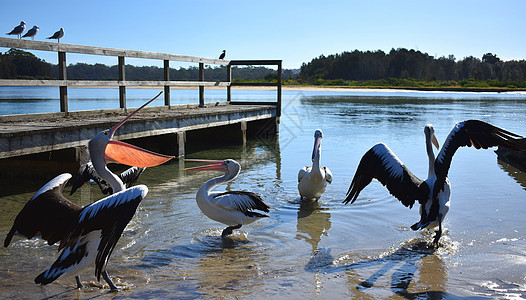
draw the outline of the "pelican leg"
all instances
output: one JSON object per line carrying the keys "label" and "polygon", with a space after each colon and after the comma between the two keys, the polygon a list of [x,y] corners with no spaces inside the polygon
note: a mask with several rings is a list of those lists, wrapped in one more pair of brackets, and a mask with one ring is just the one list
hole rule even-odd
{"label": "pelican leg", "polygon": [[81,283],[80,276],[76,275],[78,276],[75,276],[76,284],[77,282],[77,287],[78,289],[83,288],[83,284]]}
{"label": "pelican leg", "polygon": [[232,234],[234,229],[238,229],[243,225],[241,224],[237,224],[239,225],[231,226],[230,226],[224,229],[221,235],[223,237],[225,237],[231,234]]}
{"label": "pelican leg", "polygon": [[[438,243],[440,238],[442,234],[442,225],[440,220],[439,222],[439,228],[434,238],[434,239],[433,243],[435,247],[438,247]],[[442,218],[442,214],[439,214],[438,219],[441,220]]]}
{"label": "pelican leg", "polygon": [[109,276],[105,270],[104,272],[103,270],[102,275],[104,279],[108,284],[110,288],[111,291],[118,291],[118,289],[115,284],[114,284]]}

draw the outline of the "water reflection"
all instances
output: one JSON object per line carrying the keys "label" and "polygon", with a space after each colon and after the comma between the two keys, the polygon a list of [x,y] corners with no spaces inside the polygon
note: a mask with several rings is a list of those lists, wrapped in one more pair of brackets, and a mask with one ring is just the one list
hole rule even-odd
{"label": "water reflection", "polygon": [[318,201],[300,201],[297,216],[297,231],[296,238],[307,242],[311,245],[313,254],[318,253],[318,246],[323,236],[327,236],[330,228],[331,228],[330,213],[326,212],[328,209],[322,207]]}
{"label": "water reflection", "polygon": [[521,171],[509,164],[500,160],[497,160],[499,167],[503,170],[512,178],[524,189],[526,190],[526,172]]}

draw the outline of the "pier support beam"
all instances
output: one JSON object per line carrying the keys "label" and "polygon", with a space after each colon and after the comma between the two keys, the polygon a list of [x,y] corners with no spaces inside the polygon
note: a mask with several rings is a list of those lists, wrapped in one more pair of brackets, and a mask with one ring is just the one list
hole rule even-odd
{"label": "pier support beam", "polygon": [[[166,106],[170,106],[170,87],[169,85],[165,85],[164,88],[164,105]],[[165,81],[169,81],[170,79],[170,73],[169,60],[164,60],[164,79]]]}
{"label": "pier support beam", "polygon": [[[119,55],[118,60],[119,81],[124,82],[125,80],[125,60],[124,56],[120,56]],[[126,109],[126,86],[124,84],[119,86],[119,92],[120,108]]]}
{"label": "pier support beam", "polygon": [[[66,67],[66,53],[64,52],[58,52],[59,77],[59,80],[66,80],[67,78]],[[67,113],[68,111],[67,86],[61,86],[59,87],[60,99],[60,111],[63,112]]]}
{"label": "pier support beam", "polygon": [[241,123],[242,137],[243,145],[245,145],[247,140],[247,122],[245,121],[241,121],[240,125]]}
{"label": "pier support beam", "polygon": [[178,152],[178,157],[184,157],[185,155],[185,148],[186,136],[186,132],[184,131],[180,131],[182,132],[177,132],[177,136]]}

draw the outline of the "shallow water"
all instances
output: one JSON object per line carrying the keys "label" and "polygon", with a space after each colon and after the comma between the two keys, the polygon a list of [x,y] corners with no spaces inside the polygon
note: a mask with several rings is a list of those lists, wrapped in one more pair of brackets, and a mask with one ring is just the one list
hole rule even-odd
{"label": "shallow water", "polygon": [[[95,285],[76,291],[73,278],[62,278],[46,286],[35,285],[32,280],[55,260],[57,246],[50,246],[38,239],[28,240],[16,237],[8,248],[0,248],[0,297],[35,298],[223,298],[320,298],[324,297],[397,298],[499,298],[516,299],[526,297],[526,202],[526,174],[498,161],[493,150],[460,149],[455,155],[449,174],[452,185],[451,208],[445,220],[445,233],[437,250],[429,246],[433,234],[413,231],[408,227],[419,220],[418,209],[409,210],[392,197],[382,185],[374,180],[351,206],[341,204],[360,158],[376,142],[385,142],[414,174],[422,178],[428,174],[423,129],[426,123],[434,124],[439,141],[443,142],[455,122],[466,119],[480,119],[526,136],[526,95],[511,94],[384,92],[306,92],[284,91],[279,140],[250,140],[246,146],[234,145],[188,154],[190,158],[220,159],[233,158],[242,164],[241,174],[229,184],[217,189],[248,190],[258,193],[271,207],[271,216],[236,230],[231,241],[223,242],[220,237],[223,225],[209,219],[200,212],[195,202],[195,194],[199,186],[216,174],[184,172],[182,163],[176,162],[146,170],[139,182],[149,187],[149,193],[126,229],[108,263],[108,272],[122,291],[113,294]],[[297,192],[297,171],[310,162],[314,131],[317,127],[323,129],[322,165],[329,167],[335,178],[320,201],[313,203],[300,202]],[[43,182],[26,182],[23,186],[4,189],[0,201],[3,213],[0,219],[0,240],[4,239],[16,215]],[[95,186],[85,187],[69,199],[84,205],[102,197]],[[93,269],[81,275],[85,284],[94,281]],[[274,93],[256,92],[254,99],[273,99]]]}

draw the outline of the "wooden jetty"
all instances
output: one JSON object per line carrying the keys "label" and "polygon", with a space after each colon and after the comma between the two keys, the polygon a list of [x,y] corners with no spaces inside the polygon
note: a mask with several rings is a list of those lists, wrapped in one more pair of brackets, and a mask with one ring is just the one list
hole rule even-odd
{"label": "wooden jetty", "polygon": [[[116,132],[116,140],[133,140],[134,144],[167,154],[181,156],[185,155],[185,144],[206,139],[212,142],[236,141],[245,142],[247,138],[253,137],[268,138],[279,133],[279,119],[281,112],[281,60],[227,60],[130,50],[106,48],[7,38],[0,38],[0,47],[58,52],[59,70],[60,78],[56,80],[38,80],[0,79],[0,86],[57,86],[60,90],[60,112],[53,113],[0,116],[0,176],[33,175],[24,173],[38,173],[38,165],[49,172],[72,171],[87,158],[86,149],[87,142],[97,133],[112,126],[123,118],[131,109],[126,107],[126,88],[138,86],[143,87],[157,87],[164,92],[164,106],[147,107]],[[96,55],[114,56],[118,58],[119,78],[114,81],[80,80],[67,80],[66,53],[78,53]],[[113,87],[119,89],[119,107],[114,109],[83,111],[69,111],[68,106],[67,91],[68,87]],[[164,80],[156,81],[125,81],[125,57],[164,60]],[[232,67],[240,65],[269,65],[277,66],[277,82],[258,84],[232,82]],[[276,101],[272,102],[231,101],[232,88],[236,86],[270,86],[276,88]],[[174,81],[169,79],[169,65],[170,61],[199,63],[199,78],[195,81]],[[184,86],[198,88],[198,103],[185,105],[170,105],[170,87]],[[226,65],[226,81],[216,82],[204,80],[205,64]],[[205,103],[205,87],[226,87],[225,102]],[[61,161],[51,169],[49,162]],[[22,174],[15,174],[15,169],[24,170]],[[152,95],[158,93],[152,89]],[[20,167],[27,164],[28,168]]]}

